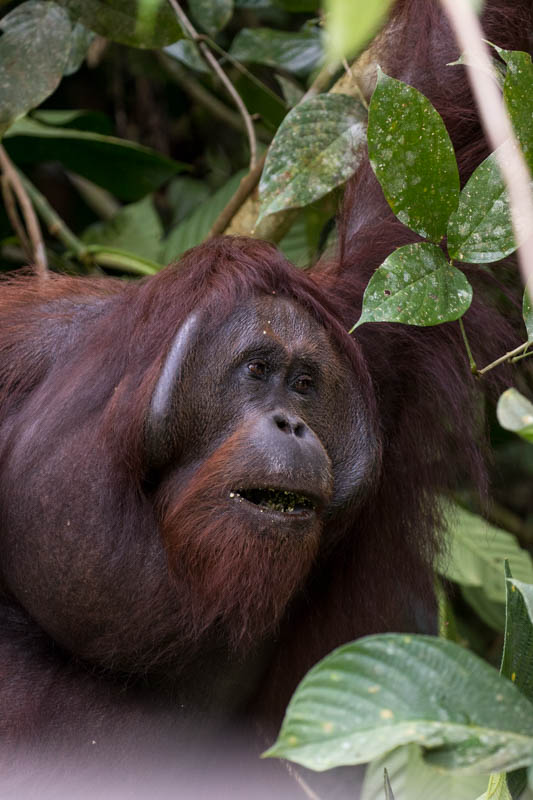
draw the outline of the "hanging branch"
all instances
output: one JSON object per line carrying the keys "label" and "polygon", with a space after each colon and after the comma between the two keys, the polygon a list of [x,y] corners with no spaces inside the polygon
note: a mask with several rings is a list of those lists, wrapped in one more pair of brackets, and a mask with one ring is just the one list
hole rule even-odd
{"label": "hanging branch", "polygon": [[[2,189],[7,212],[24,249],[28,251],[29,258],[34,263],[37,274],[42,278],[48,277],[48,266],[45,246],[38,220],[31,201],[18,173],[4,147],[0,144],[0,167],[2,171]],[[21,231],[21,222],[16,211],[14,197],[18,201],[24,221],[25,231]]]}
{"label": "hanging branch", "polygon": [[230,80],[208,47],[199,35],[179,4],[177,0],[168,0],[176,15],[183,29],[187,34],[196,44],[200,53],[206,62],[219,78],[236,105],[243,119],[249,143],[250,155],[250,170],[253,170],[256,165],[256,160],[257,146],[255,133],[252,120],[242,99],[232,84]]}
{"label": "hanging branch", "polygon": [[[520,241],[519,231],[526,230],[530,231],[528,238],[518,249],[518,260],[524,282],[533,281],[533,201],[531,196],[529,172],[505,109],[502,97],[497,87],[497,81],[479,21],[468,0],[441,0],[442,6],[454,31],[456,39],[463,51],[468,52],[470,64],[465,65],[470,83],[480,115],[485,134],[495,154],[509,197],[512,222],[516,242]],[[511,143],[504,155],[496,149],[506,141]]]}

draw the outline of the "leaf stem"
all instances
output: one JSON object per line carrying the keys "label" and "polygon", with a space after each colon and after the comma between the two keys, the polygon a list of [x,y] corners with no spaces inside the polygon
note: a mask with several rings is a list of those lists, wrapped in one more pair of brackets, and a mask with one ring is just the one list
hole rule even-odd
{"label": "leaf stem", "polygon": [[532,343],[528,341],[519,346],[513,350],[506,353],[502,356],[478,371],[478,375],[483,375],[492,369],[520,354],[524,352]]}
{"label": "leaf stem", "polygon": [[[40,226],[26,186],[22,176],[15,167],[3,145],[0,145],[0,167],[2,171],[5,203],[9,214],[10,205],[8,201],[13,199],[11,192],[15,195],[23,215],[27,238],[24,234],[21,240],[24,249],[28,249],[28,238],[31,243],[30,254],[35,264],[36,271],[41,278],[46,278],[48,274],[48,266],[45,246]],[[11,207],[12,215],[10,219],[16,232],[20,236],[20,224],[14,223],[18,218],[14,202]]]}
{"label": "leaf stem", "polygon": [[23,174],[17,171],[20,180],[27,194],[30,198],[37,212],[46,224],[49,233],[60,241],[67,249],[71,250],[80,261],[87,266],[91,265],[93,260],[85,244],[72,232],[53,208],[44,196]]}
{"label": "leaf stem", "polygon": [[168,0],[176,15],[183,29],[196,45],[200,53],[206,62],[221,81],[237,107],[243,119],[248,138],[250,151],[250,170],[253,170],[256,164],[257,143],[252,120],[241,97],[233,86],[230,80],[207,45],[198,34],[196,30],[181,7],[177,0]]}
{"label": "leaf stem", "polygon": [[474,375],[478,374],[477,366],[472,353],[462,318],[458,320],[462,336],[464,342],[468,357],[471,371]]}

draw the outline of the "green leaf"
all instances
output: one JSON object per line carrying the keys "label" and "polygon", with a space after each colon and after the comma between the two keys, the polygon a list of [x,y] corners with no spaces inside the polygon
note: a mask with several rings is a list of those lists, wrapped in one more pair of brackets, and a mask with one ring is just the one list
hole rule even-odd
{"label": "green leaf", "polygon": [[384,22],[392,0],[373,0],[372,4],[364,0],[326,0],[325,7],[328,34],[328,48],[332,59],[340,59],[351,56],[362,49],[375,34]]}
{"label": "green leaf", "polygon": [[384,780],[385,800],[395,800],[395,797],[393,793],[388,773],[386,767],[384,770]]}
{"label": "green leaf", "polygon": [[57,3],[67,9],[73,18],[100,35],[117,42],[135,47],[148,48],[160,48],[182,38],[183,34],[174,12],[166,0],[104,0],[57,0]]}
{"label": "green leaf", "polygon": [[281,8],[286,11],[296,13],[302,13],[311,12],[319,10],[321,5],[320,0],[273,0],[272,5]]}
{"label": "green leaf", "polygon": [[428,800],[471,800],[484,790],[486,783],[486,776],[474,776],[445,772],[435,769],[424,761],[421,747],[412,744],[397,749],[371,762],[365,774],[360,800],[383,800],[383,769],[388,769],[396,800],[414,800],[414,798]]}
{"label": "green leaf", "polygon": [[72,28],[71,41],[71,47],[67,64],[64,71],[64,75],[67,76],[74,74],[82,65],[86,57],[88,49],[95,36],[94,32],[89,30],[77,21]]}
{"label": "green leaf", "polygon": [[285,236],[279,243],[278,247],[286,257],[290,261],[297,266],[303,267],[309,263],[310,259],[310,250],[306,219],[302,213],[295,222]]}
{"label": "green leaf", "polygon": [[164,243],[162,258],[165,264],[176,260],[187,250],[204,241],[213,223],[239,187],[240,182],[246,173],[244,169],[236,174],[210,198],[196,207],[196,209],[175,228],[170,232]]}
{"label": "green leaf", "polygon": [[[505,429],[515,432],[527,441],[533,442],[533,403],[530,401],[514,388],[510,388],[503,393],[500,397],[497,406],[497,415],[500,425]],[[513,573],[516,574],[514,566],[512,564]]]}
{"label": "green leaf", "polygon": [[233,12],[233,0],[189,0],[189,8],[191,15],[196,23],[211,36],[214,37],[228,23],[232,16]]}
{"label": "green leaf", "polygon": [[171,215],[170,228],[174,227],[186,217],[198,206],[202,203],[209,197],[210,191],[209,186],[204,182],[186,175],[182,175],[172,180],[168,186],[166,195],[168,204],[171,210]]}
{"label": "green leaf", "polygon": [[512,797],[508,790],[507,785],[506,777],[505,773],[501,773],[490,776],[487,791],[482,794],[477,800],[512,800]]}
{"label": "green leaf", "polygon": [[125,206],[113,217],[109,220],[91,225],[83,234],[81,238],[87,244],[107,246],[114,249],[118,249],[154,262],[158,262],[163,231],[160,219],[154,208],[151,196],[147,196],[136,203]]}
{"label": "green leaf", "polygon": [[171,160],[155,151],[130,141],[90,132],[64,128],[56,128],[41,124],[34,119],[25,118],[14,124],[4,137],[4,144],[10,155],[17,164],[36,163],[47,161],[59,161],[64,167],[85,177],[108,190],[123,201],[136,200],[157,188],[176,173],[188,168],[185,164]]}
{"label": "green leaf", "polygon": [[[448,226],[448,251],[452,258],[471,263],[486,263],[499,260],[514,251],[517,247],[513,231],[507,191],[499,169],[496,152],[504,156],[511,146],[506,142],[484,160],[474,172],[461,192],[457,210],[451,214]],[[518,245],[528,237],[527,227],[523,226],[524,232]]]}
{"label": "green leaf", "polygon": [[196,44],[190,40],[186,39],[182,39],[164,48],[165,52],[172,57],[186,65],[188,67],[200,73],[209,74],[210,70],[206,63],[198,51]]}
{"label": "green leaf", "polygon": [[509,561],[514,575],[526,582],[533,582],[533,564],[530,554],[521,548],[515,536],[489,523],[480,516],[454,505],[447,514],[447,554],[438,561],[437,570],[442,576],[463,586],[483,588],[486,594],[493,600],[503,604],[506,599],[506,593],[503,571],[505,560]]}
{"label": "green leaf", "polygon": [[393,252],[375,272],[365,289],[361,316],[354,328],[366,322],[398,322],[421,326],[430,326],[457,319],[464,314],[470,305],[472,297],[472,289],[463,273],[449,264],[439,247],[428,242],[405,245]]}
{"label": "green leaf", "polygon": [[533,78],[533,65],[529,54],[521,51],[508,51],[500,49],[497,51],[507,64],[507,71],[504,86],[504,97],[512,124],[530,170],[533,170],[533,96],[532,92]]}
{"label": "green leaf", "polygon": [[388,202],[398,219],[420,235],[438,242],[445,233],[449,216],[456,209],[459,197],[459,175],[451,141],[441,118],[427,98],[411,86],[391,78],[379,69],[378,82],[370,103],[368,129],[368,148],[371,164]]}
{"label": "green leaf", "polygon": [[15,8],[0,20],[0,120],[0,137],[12,122],[39,104],[55,91],[60,82],[67,65],[71,48],[71,24],[65,11],[53,3],[39,0],[29,0]]}
{"label": "green leaf", "polygon": [[301,100],[304,94],[303,89],[293,80],[281,75],[277,75],[275,80],[280,84],[284,98],[288,106],[291,108],[297,105]]}
{"label": "green leaf", "polygon": [[156,263],[120,249],[97,245],[91,245],[87,247],[87,252],[92,255],[98,264],[109,269],[141,276],[149,276],[155,274],[164,267],[162,264]]}
{"label": "green leaf", "polygon": [[506,619],[504,647],[500,672],[517,686],[529,700],[533,702],[533,585],[512,578],[509,569],[506,564],[506,588],[507,592]]}
{"label": "green leaf", "polygon": [[243,29],[236,36],[229,51],[230,55],[238,61],[264,64],[271,67],[283,69],[303,77],[319,65],[323,58],[323,37],[321,31],[316,26],[301,32],[288,33],[267,28]]}
{"label": "green leaf", "polygon": [[523,301],[523,310],[522,308],[523,317],[527,332],[528,337],[528,341],[533,341],[533,307],[532,305],[529,286],[524,290]]}
{"label": "green leaf", "polygon": [[113,127],[108,116],[102,112],[82,109],[81,110],[69,109],[62,110],[54,109],[44,109],[40,108],[35,110],[31,113],[30,119],[35,120],[51,127],[62,127],[94,132],[109,135],[112,133]]}
{"label": "green leaf", "polygon": [[289,208],[302,207],[325,195],[335,187],[346,181],[355,171],[360,160],[360,150],[365,138],[366,109],[356,100],[343,94],[326,94],[312,98],[292,109],[283,121],[269,149],[260,184],[261,207],[258,222],[267,215]]}
{"label": "green leaf", "polygon": [[488,596],[482,588],[467,586],[461,586],[461,594],[466,602],[474,611],[479,618],[488,626],[499,633],[503,633],[505,625],[505,608],[504,604],[495,601]]}
{"label": "green leaf", "polygon": [[512,683],[499,675],[497,671],[472,653],[448,641],[429,636],[384,634],[364,638],[336,650],[316,665],[301,682],[291,700],[277,741],[265,755],[285,758],[318,771],[338,766],[366,762],[397,746],[413,742],[425,747],[428,762],[471,773],[514,769],[533,762],[533,706]]}

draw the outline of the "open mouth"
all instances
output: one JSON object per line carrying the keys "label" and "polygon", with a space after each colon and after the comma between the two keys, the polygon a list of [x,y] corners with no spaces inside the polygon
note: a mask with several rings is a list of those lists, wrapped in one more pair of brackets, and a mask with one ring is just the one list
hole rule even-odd
{"label": "open mouth", "polygon": [[252,488],[250,489],[241,489],[230,492],[230,497],[243,499],[257,506],[261,509],[287,514],[296,514],[316,511],[316,503],[309,497],[302,494],[284,490],[271,488]]}

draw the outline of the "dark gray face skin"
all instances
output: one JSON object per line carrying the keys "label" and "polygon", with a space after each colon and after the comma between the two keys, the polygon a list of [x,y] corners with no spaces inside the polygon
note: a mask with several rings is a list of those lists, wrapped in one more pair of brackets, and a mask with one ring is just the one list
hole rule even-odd
{"label": "dark gray face skin", "polygon": [[[164,369],[153,396],[147,431],[148,446],[157,461],[163,457],[168,463],[179,462],[179,470],[188,475],[235,430],[250,421],[251,446],[262,453],[266,478],[270,474],[272,479],[263,485],[283,486],[284,480],[294,488],[316,496],[328,515],[357,501],[371,483],[377,459],[376,436],[349,367],[335,350],[325,330],[307,313],[288,299],[266,296],[236,310],[209,338],[208,344],[203,340],[201,316],[192,315],[178,332],[168,360],[174,369]],[[173,441],[172,429],[180,431],[180,441]],[[186,399],[194,396],[194,408]]]}
{"label": "dark gray face skin", "polygon": [[[1,583],[41,628],[69,652],[110,669],[151,670],[162,660],[164,669],[180,669],[185,655],[179,628],[185,616],[169,568],[157,511],[157,487],[143,493],[110,452],[104,412],[113,398],[103,386],[100,400],[84,417],[77,414],[77,397],[67,390],[58,398],[56,375],[34,391],[19,412],[7,424],[10,446],[3,454],[2,535],[0,542]],[[254,464],[251,487],[242,486],[251,471],[246,460],[232,488],[281,487],[315,498],[322,522],[342,514],[348,521],[371,485],[378,458],[376,438],[353,375],[319,323],[289,300],[267,296],[241,307],[204,338],[201,317],[186,322],[179,332],[152,397],[146,423],[147,460],[153,459],[162,480],[168,479],[181,491],[199,468],[227,439],[241,431]],[[295,517],[272,511],[269,530],[321,530],[315,511],[305,510]],[[258,516],[257,507],[240,503],[237,513]],[[209,659],[209,649],[200,641],[197,649]],[[68,378],[70,362],[58,367]],[[99,387],[90,387],[91,396],[99,397]],[[227,493],[226,503],[239,503]],[[248,530],[260,530],[255,521]],[[31,494],[19,487],[32,486]]]}

